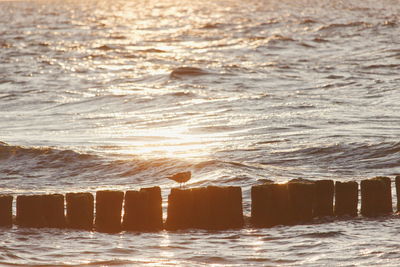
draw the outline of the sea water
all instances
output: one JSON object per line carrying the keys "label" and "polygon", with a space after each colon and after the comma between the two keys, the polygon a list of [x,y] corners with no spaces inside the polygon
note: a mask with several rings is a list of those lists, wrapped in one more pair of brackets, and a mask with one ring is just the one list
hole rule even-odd
{"label": "sea water", "polygon": [[[128,190],[160,185],[164,199],[164,214],[169,190],[178,184],[166,178],[175,173],[189,170],[193,173],[187,187],[235,185],[242,187],[244,214],[250,215],[250,188],[267,180],[285,182],[293,178],[351,180],[357,181],[379,175],[394,177],[400,173],[400,2],[396,0],[369,1],[307,0],[198,0],[116,0],[46,1],[0,1],[0,192],[11,195],[77,192],[95,192],[103,189]],[[108,234],[70,230],[17,228],[0,230],[0,265],[126,265],[241,266],[246,265],[281,266],[354,266],[362,265],[397,266],[400,259],[400,219],[394,215],[382,218],[328,219],[304,225],[208,232],[199,230],[169,232]]]}

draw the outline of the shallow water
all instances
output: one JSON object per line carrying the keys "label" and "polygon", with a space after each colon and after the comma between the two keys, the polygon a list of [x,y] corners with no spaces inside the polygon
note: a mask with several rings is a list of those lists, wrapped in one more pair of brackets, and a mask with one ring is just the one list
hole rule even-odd
{"label": "shallow water", "polygon": [[[400,113],[399,72],[400,68],[399,1],[291,1],[287,0],[211,1],[165,0],[161,1],[0,1],[0,142],[0,192],[13,194],[84,191],[94,192],[106,188],[125,190],[160,184],[165,200],[173,183],[165,177],[177,172],[191,170],[194,175],[188,186],[223,185],[242,186],[245,215],[250,213],[249,187],[266,179],[283,182],[293,178],[358,180],[378,175],[394,176],[400,174]],[[203,231],[108,235],[86,232],[15,228],[1,232],[0,264],[67,264],[122,265],[126,264],[171,265],[215,264],[220,265],[397,265],[398,220],[395,216],[381,220],[355,219],[299,226],[208,233]]]}

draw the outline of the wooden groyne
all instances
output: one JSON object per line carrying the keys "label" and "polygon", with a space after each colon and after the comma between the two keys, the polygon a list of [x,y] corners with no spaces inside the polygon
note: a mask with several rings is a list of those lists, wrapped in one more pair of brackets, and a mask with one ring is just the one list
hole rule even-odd
{"label": "wooden groyne", "polygon": [[[143,188],[137,191],[130,190],[126,192],[106,190],[97,191],[95,195],[88,193],[78,193],[35,195],[17,195],[16,200],[16,214],[13,218],[13,203],[14,197],[10,195],[0,195],[0,227],[10,227],[14,224],[19,227],[48,228],[66,228],[86,230],[92,230],[109,233],[116,233],[122,231],[149,231],[195,229],[215,230],[236,229],[246,227],[272,227],[278,225],[292,225],[310,223],[314,218],[327,217],[358,216],[373,217],[387,215],[393,213],[392,202],[392,180],[388,177],[376,177],[362,180],[360,184],[354,181],[342,182],[330,180],[310,180],[296,179],[283,184],[269,182],[251,187],[251,217],[247,225],[243,213],[242,188],[235,186],[212,186],[197,188],[172,188],[168,198],[167,219],[163,221],[161,188],[157,187]],[[395,185],[397,196],[397,212],[399,212],[400,176],[396,176]],[[359,197],[361,201],[361,208],[359,213],[358,206]]]}

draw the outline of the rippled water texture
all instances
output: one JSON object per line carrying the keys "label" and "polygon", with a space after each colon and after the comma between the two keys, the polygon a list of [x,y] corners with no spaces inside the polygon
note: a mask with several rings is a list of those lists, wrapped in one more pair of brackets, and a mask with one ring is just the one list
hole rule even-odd
{"label": "rippled water texture", "polygon": [[[294,178],[356,180],[379,175],[393,176],[400,174],[400,29],[400,2],[396,0],[371,1],[261,0],[237,1],[139,0],[90,1],[0,1],[0,193],[20,194],[29,193],[87,191],[109,188],[124,190],[160,184],[165,199],[173,183],[164,177],[180,171],[192,170],[193,176],[188,186],[235,185],[243,188],[245,214],[250,212],[249,189],[266,178],[281,182]],[[190,265],[212,263],[223,265],[396,265],[399,259],[399,220],[396,216],[377,221],[360,219],[292,227],[210,233],[199,231],[177,233],[129,234],[111,236],[95,233],[25,229],[15,228],[0,232],[0,264],[110,264]]]}

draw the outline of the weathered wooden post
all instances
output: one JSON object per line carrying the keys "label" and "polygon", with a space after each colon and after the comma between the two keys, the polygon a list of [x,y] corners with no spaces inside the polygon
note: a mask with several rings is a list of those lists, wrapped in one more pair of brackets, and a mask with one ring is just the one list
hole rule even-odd
{"label": "weathered wooden post", "polygon": [[241,188],[232,186],[230,187],[225,187],[209,186],[207,188],[210,199],[211,207],[211,220],[208,229],[216,229],[218,230],[234,228],[238,228],[242,227],[244,222],[243,218],[242,203],[242,197]]}
{"label": "weathered wooden post", "polygon": [[315,199],[315,185],[313,182],[305,181],[292,181],[288,183],[289,200],[291,208],[291,217],[294,223],[301,223],[311,221],[313,217],[313,210]]}
{"label": "weathered wooden post", "polygon": [[66,217],[67,221],[67,225],[69,228],[78,229],[93,230],[94,206],[94,196],[90,193],[66,193],[67,213]]}
{"label": "weathered wooden post", "polygon": [[142,188],[140,191],[147,195],[148,203],[147,201],[148,211],[148,229],[153,230],[161,230],[163,227],[162,207],[162,203],[161,188],[159,187],[151,187],[149,188]]}
{"label": "weathered wooden post", "polygon": [[391,184],[391,181],[389,177],[377,177],[361,181],[361,213],[363,216],[372,217],[390,213],[392,212]]}
{"label": "weathered wooden post", "polygon": [[343,182],[335,181],[335,203],[334,212],[336,216],[342,216],[346,215],[351,216],[357,216],[358,194],[358,183],[354,181]]}
{"label": "weathered wooden post", "polygon": [[168,215],[166,224],[166,228],[171,230],[192,228],[211,229],[219,230],[242,227],[244,222],[243,217],[241,187],[222,187],[210,186],[206,188],[186,189],[181,189],[173,188],[168,199]]}
{"label": "weathered wooden post", "polygon": [[13,196],[9,195],[0,195],[0,227],[11,227],[12,225],[12,208]]}
{"label": "weathered wooden post", "polygon": [[211,219],[211,201],[209,193],[209,191],[206,187],[203,187],[199,188],[195,188],[191,189],[193,205],[192,210],[193,208],[193,215],[192,213],[193,221],[193,227],[195,228],[204,229],[208,229],[211,227],[209,226]]}
{"label": "weathered wooden post", "polygon": [[43,215],[46,223],[45,224],[46,227],[55,228],[61,228],[65,227],[65,216],[64,209],[65,211],[64,204],[64,196],[60,194],[51,194],[49,195],[43,195],[42,197],[43,211]]}
{"label": "weathered wooden post", "polygon": [[147,225],[146,226],[147,220],[146,222],[145,216],[147,208],[147,200],[145,196],[139,191],[130,190],[125,193],[124,209],[123,224],[123,230],[134,231],[140,231],[145,229]]}
{"label": "weathered wooden post", "polygon": [[290,208],[288,188],[288,184],[280,184],[268,183],[262,185],[254,186],[252,187],[251,196],[252,201],[251,214],[251,222],[254,226],[259,227],[271,227],[276,225],[285,224],[289,224],[291,220],[290,215]]}
{"label": "weathered wooden post", "polygon": [[18,226],[25,227],[34,227],[38,228],[46,226],[46,222],[44,214],[43,195],[21,195],[17,196],[17,200],[16,205],[17,210],[16,221]]}
{"label": "weathered wooden post", "polygon": [[170,193],[168,197],[168,206],[167,215],[166,228],[169,230],[185,229],[193,227],[193,200],[192,196],[191,189],[172,188]]}
{"label": "weathered wooden post", "polygon": [[96,191],[96,209],[95,226],[96,230],[102,232],[113,233],[121,231],[121,219],[122,205],[124,196],[124,192],[118,191],[105,190],[103,191]]}
{"label": "weathered wooden post", "polygon": [[227,225],[227,228],[242,228],[244,225],[243,209],[243,205],[242,188],[238,186],[231,186],[226,190],[228,190],[228,194],[231,201],[228,205],[229,209],[229,221]]}
{"label": "weathered wooden post", "polygon": [[319,180],[315,181],[315,202],[313,214],[314,217],[333,216],[333,211],[334,189],[334,184],[333,180]]}
{"label": "weathered wooden post", "polygon": [[397,200],[397,212],[400,212],[400,176],[396,176],[395,179],[396,192]]}
{"label": "weathered wooden post", "polygon": [[389,177],[388,177],[379,176],[374,178],[377,179],[383,182],[384,186],[383,186],[381,212],[384,214],[388,214],[393,212],[392,196],[391,180]]}
{"label": "weathered wooden post", "polygon": [[153,187],[149,188],[143,188],[139,191],[127,191],[125,195],[124,213],[123,224],[123,229],[130,231],[154,231],[161,230],[163,225],[162,216],[162,206],[161,191],[160,187]]}

